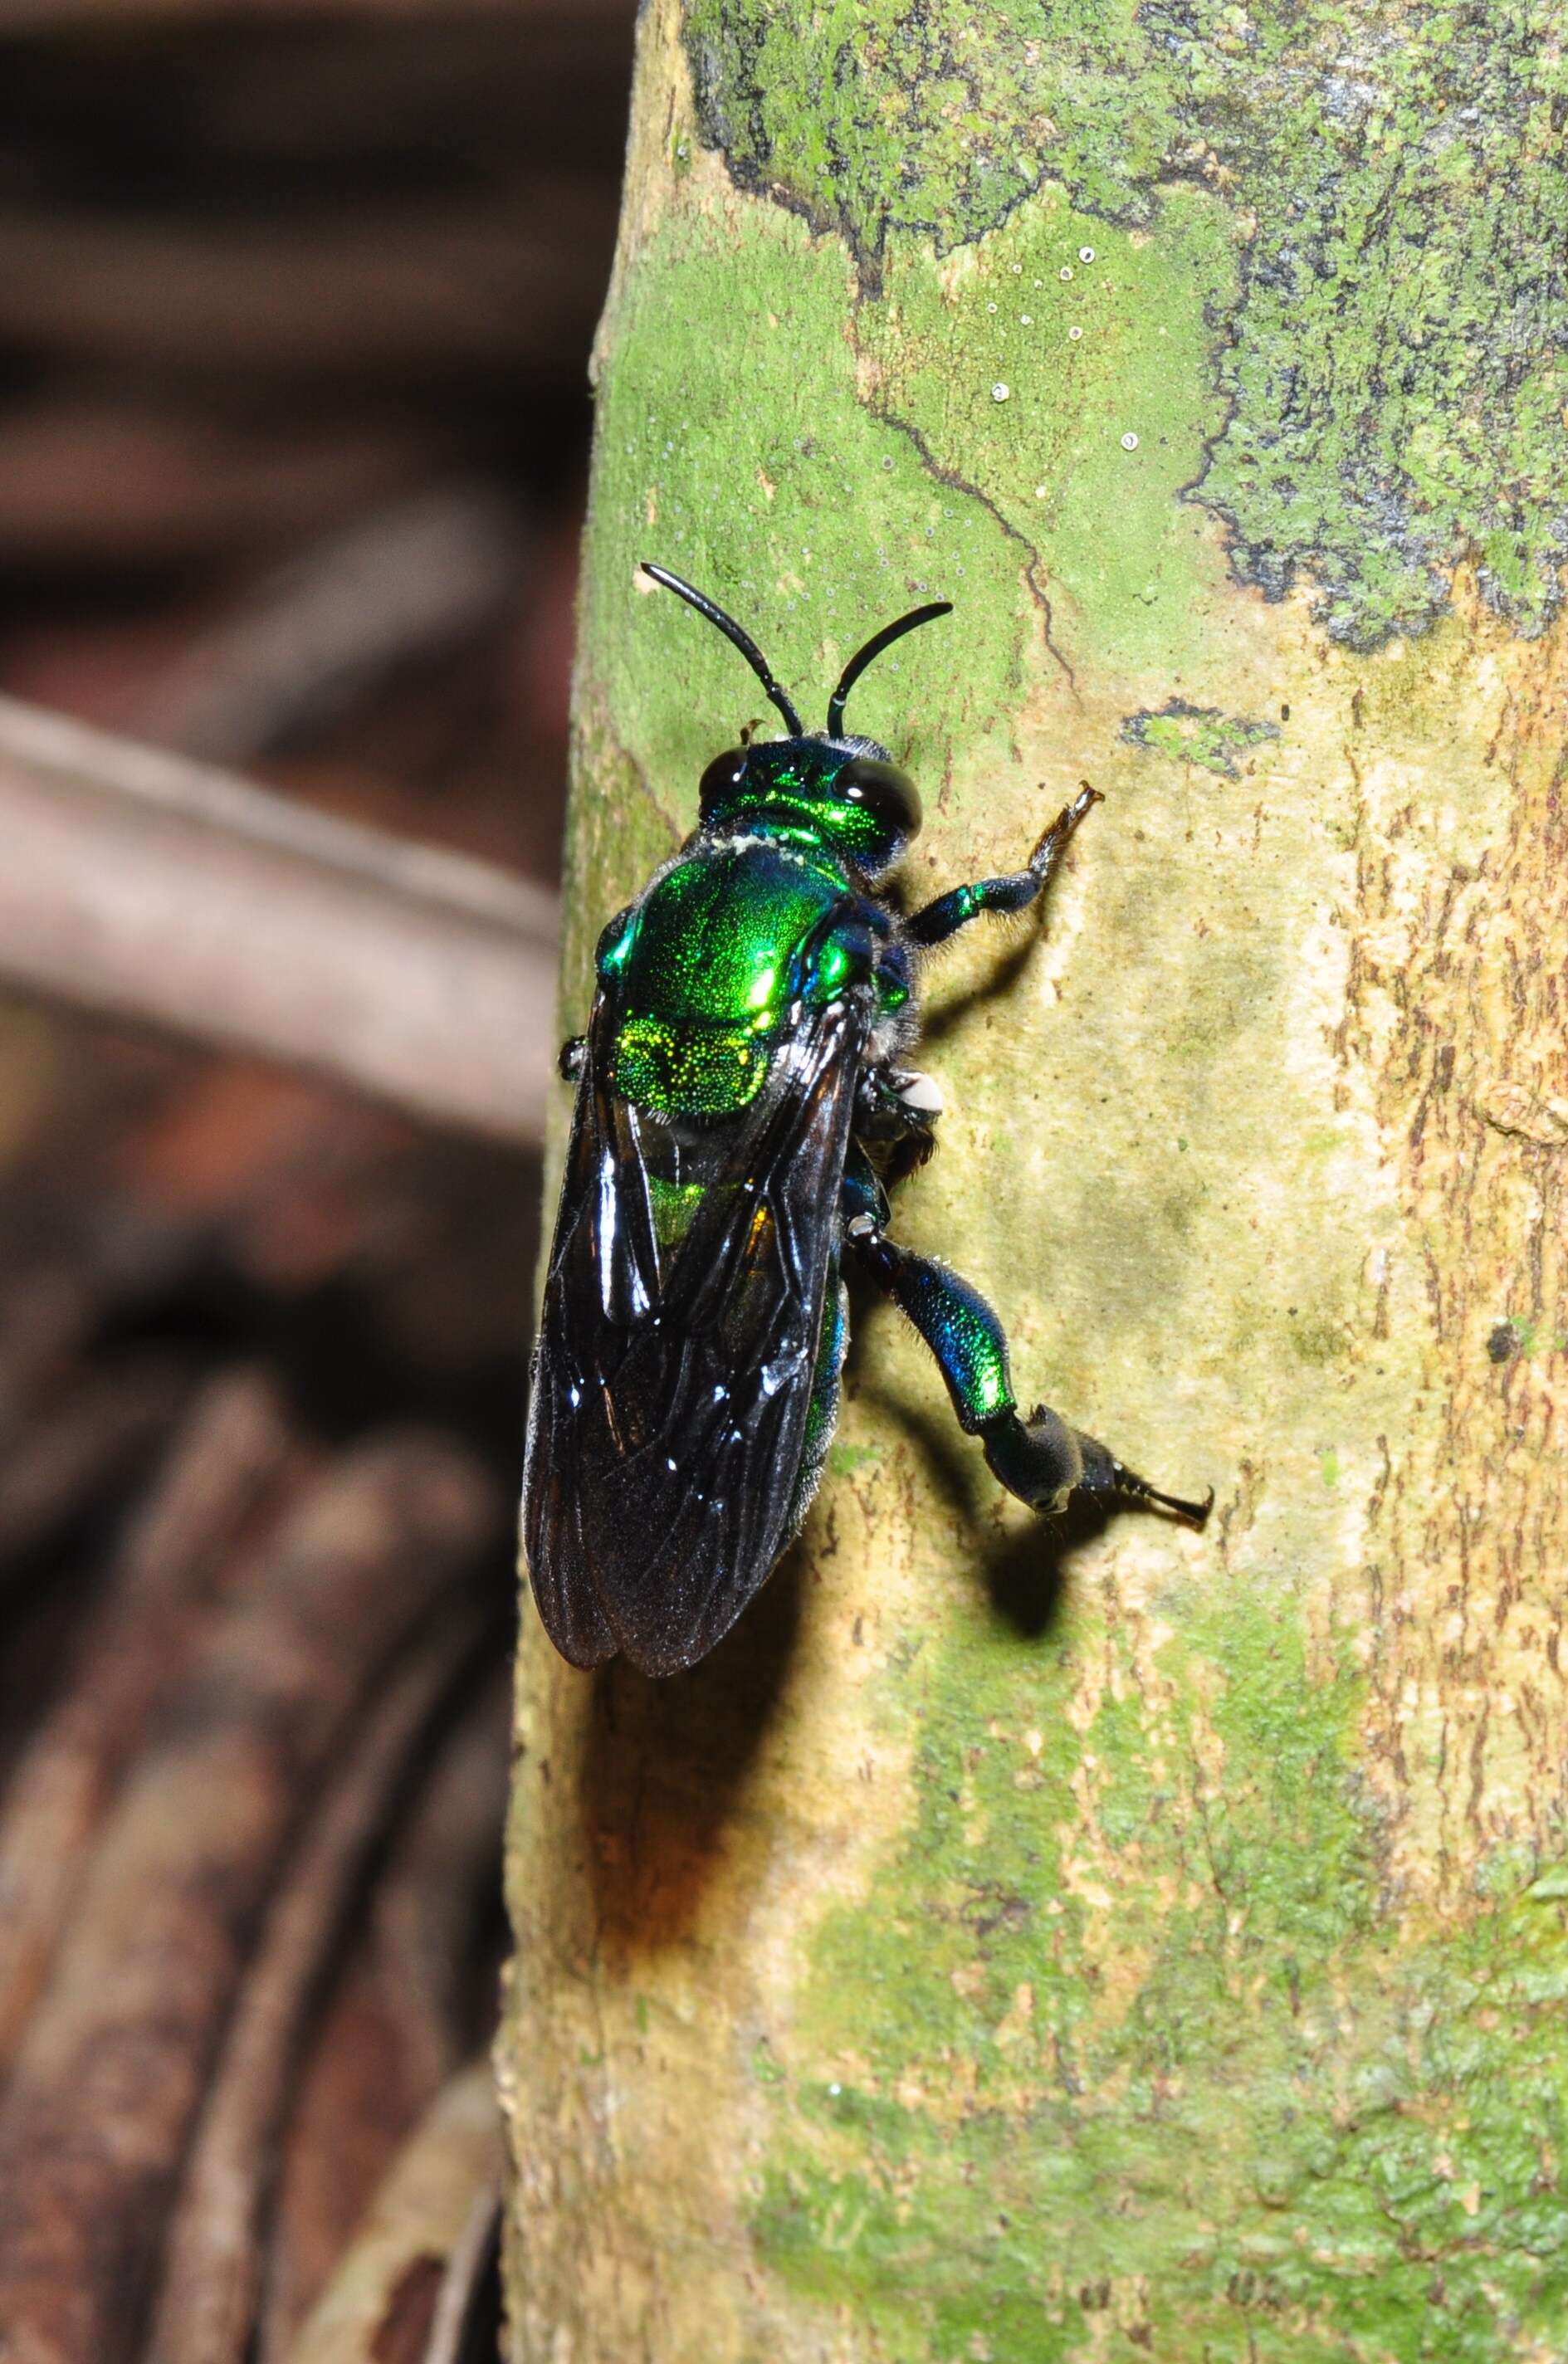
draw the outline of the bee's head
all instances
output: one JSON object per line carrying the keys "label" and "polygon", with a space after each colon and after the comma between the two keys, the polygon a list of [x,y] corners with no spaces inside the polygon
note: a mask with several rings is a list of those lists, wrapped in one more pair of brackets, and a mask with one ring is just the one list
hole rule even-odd
{"label": "bee's head", "polygon": [[868,879],[875,879],[896,864],[920,824],[921,809],[916,785],[893,761],[888,750],[871,739],[801,736],[735,748],[717,757],[705,770],[699,788],[700,817],[705,826],[739,827],[756,821],[786,834],[796,831],[835,852]]}
{"label": "bee's head", "polygon": [[912,780],[895,764],[887,749],[873,740],[843,734],[844,708],[850,690],[872,661],[904,633],[951,610],[951,602],[929,602],[884,627],[851,658],[829,700],[826,732],[807,734],[795,708],[749,635],[703,594],[661,567],[644,563],[643,572],[673,590],[717,626],[746,657],[791,732],[784,741],[743,744],[718,756],[706,768],[700,786],[700,814],[705,826],[742,827],[751,821],[816,842],[837,853],[870,880],[895,865],[921,821],[919,798]]}

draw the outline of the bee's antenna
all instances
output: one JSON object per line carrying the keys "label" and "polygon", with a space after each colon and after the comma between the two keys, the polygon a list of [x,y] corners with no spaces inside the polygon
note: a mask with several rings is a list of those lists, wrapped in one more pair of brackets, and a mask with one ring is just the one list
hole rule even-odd
{"label": "bee's antenna", "polygon": [[767,696],[784,718],[794,738],[807,736],[802,721],[786,693],[777,682],[760,650],[751,636],[712,600],[681,578],[659,565],[643,561],[640,571],[663,586],[669,588],[717,627],[743,655],[758,677]]}
{"label": "bee's antenna", "polygon": [[830,698],[828,710],[827,736],[837,739],[840,734],[848,695],[865,669],[890,645],[909,631],[952,610],[952,602],[941,600],[918,607],[881,630],[849,662]]}

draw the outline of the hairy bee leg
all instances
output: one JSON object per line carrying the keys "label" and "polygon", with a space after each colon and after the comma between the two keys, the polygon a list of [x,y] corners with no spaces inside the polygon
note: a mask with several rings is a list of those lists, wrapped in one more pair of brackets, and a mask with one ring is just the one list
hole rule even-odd
{"label": "hairy bee leg", "polygon": [[1076,828],[1095,804],[1104,800],[1098,791],[1085,785],[1077,798],[1062,811],[1036,844],[1023,871],[962,886],[939,898],[911,916],[904,930],[908,941],[929,949],[944,942],[970,921],[987,913],[1011,913],[1024,909],[1044,891],[1062,859]]}
{"label": "hairy bee leg", "polygon": [[1162,1507],[1189,1524],[1202,1528],[1216,1499],[1212,1487],[1200,1502],[1161,1491],[1127,1466],[1096,1439],[1071,1428],[1047,1406],[1038,1405],[1028,1422],[1019,1418],[1015,1407],[995,1416],[979,1430],[989,1467],[1004,1486],[1032,1507],[1047,1512],[1062,1511],[1073,1497],[1107,1501],[1145,1501]]}
{"label": "hairy bee leg", "polygon": [[559,1072],[563,1080],[574,1083],[580,1079],[586,1053],[586,1036],[570,1038],[562,1045],[558,1058]]}
{"label": "hairy bee leg", "polygon": [[[1162,1492],[1120,1462],[1099,1441],[1072,1428],[1046,1406],[1038,1406],[1028,1422],[1019,1417],[1011,1382],[1006,1333],[989,1303],[962,1277],[886,1239],[877,1208],[862,1190],[845,1224],[845,1238],[861,1263],[917,1328],[939,1365],[962,1429],[979,1437],[993,1475],[1018,1499],[1042,1512],[1061,1512],[1075,1494],[1104,1500],[1124,1500],[1154,1502],[1198,1527],[1207,1520],[1214,1494],[1198,1503]],[[852,1176],[847,1171],[845,1205],[851,1208]]]}

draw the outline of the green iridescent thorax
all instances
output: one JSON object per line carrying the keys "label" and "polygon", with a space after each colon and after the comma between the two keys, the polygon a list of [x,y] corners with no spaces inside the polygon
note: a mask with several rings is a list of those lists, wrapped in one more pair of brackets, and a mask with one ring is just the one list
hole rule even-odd
{"label": "green iridescent thorax", "polygon": [[612,1085],[628,1099],[662,1113],[721,1115],[745,1107],[758,1088],[795,991],[830,991],[846,980],[849,967],[830,941],[820,948],[809,976],[802,976],[802,958],[813,932],[845,898],[847,882],[830,863],[755,839],[741,843],[704,846],[675,866],[606,931],[598,953],[601,981],[615,987],[619,1009]]}
{"label": "green iridescent thorax", "polygon": [[787,1004],[792,965],[806,937],[845,896],[845,880],[783,848],[754,841],[702,849],[679,864],[651,888],[639,909],[623,951],[610,946],[601,958],[619,977],[623,1005],[628,1012],[656,1014],[673,1021],[765,1027],[778,1022]]}

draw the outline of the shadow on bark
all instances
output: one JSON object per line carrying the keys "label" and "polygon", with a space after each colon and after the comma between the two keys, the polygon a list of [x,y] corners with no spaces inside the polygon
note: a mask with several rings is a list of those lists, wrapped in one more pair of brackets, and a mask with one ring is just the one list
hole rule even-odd
{"label": "shadow on bark", "polygon": [[[993,1535],[979,1547],[980,1570],[994,1611],[1025,1641],[1040,1641],[1052,1629],[1063,1600],[1074,1553],[1101,1533],[1115,1511],[1078,1503],[1064,1518],[1039,1520]],[[978,1444],[959,1433],[941,1409],[916,1410],[904,1400],[868,1388],[867,1399],[895,1415],[909,1434],[921,1463],[954,1515],[981,1533],[987,1523],[987,1495],[998,1494],[981,1460]]]}
{"label": "shadow on bark", "polygon": [[583,1760],[581,1808],[585,1854],[599,1917],[599,1941],[609,1957],[655,1955],[690,1935],[710,1883],[727,1868],[734,1839],[737,1802],[774,1713],[795,1641],[801,1613],[804,1555],[797,1542],[728,1635],[696,1668],[667,1679],[644,1678],[623,1660],[613,1661],[594,1675],[593,1742]]}
{"label": "shadow on bark", "polygon": [[928,1051],[955,1032],[980,1005],[994,1001],[1005,1004],[1006,997],[1018,984],[1041,945],[1046,928],[1032,912],[1011,920],[994,919],[986,922],[992,932],[997,958],[983,977],[948,1000],[939,994],[921,1014],[920,1050]]}

